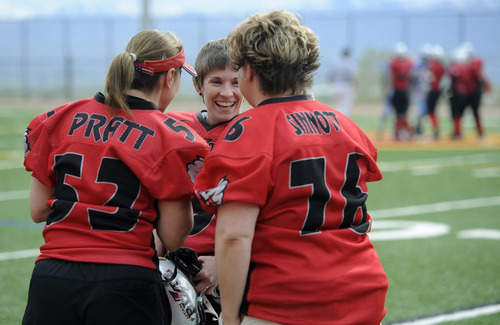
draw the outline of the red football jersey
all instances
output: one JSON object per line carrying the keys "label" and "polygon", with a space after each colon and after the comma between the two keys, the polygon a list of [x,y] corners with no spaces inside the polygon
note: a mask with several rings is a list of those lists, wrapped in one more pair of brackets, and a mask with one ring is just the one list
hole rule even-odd
{"label": "red football jersey", "polygon": [[316,101],[309,94],[267,100],[236,118],[230,123],[212,151],[206,157],[205,164],[195,181],[195,192],[207,209],[215,209],[220,205],[232,201],[258,204],[261,208],[256,226],[251,255],[251,263],[242,308],[244,314],[284,324],[379,324],[386,312],[384,304],[388,281],[377,254],[367,235],[372,221],[365,204],[368,194],[367,182],[380,180],[382,176],[376,162],[378,152],[366,134],[348,117]]}
{"label": "red football jersey", "polygon": [[390,67],[392,82],[392,87],[396,90],[409,90],[411,83],[411,71],[413,67],[413,63],[409,58],[404,58],[396,57],[390,61],[389,67]]}
{"label": "red football jersey", "polygon": [[452,88],[454,92],[462,94],[471,94],[476,90],[477,86],[474,80],[472,71],[467,64],[457,62],[453,62],[450,66],[448,72],[450,76],[452,83]]}
{"label": "red football jersey", "polygon": [[445,69],[442,63],[438,60],[434,59],[430,59],[427,63],[427,66],[431,74],[431,78],[430,87],[431,90],[440,90],[440,85],[442,78],[445,73]]}
{"label": "red football jersey", "polygon": [[[214,214],[203,210],[198,200],[193,198],[194,220],[194,227],[183,246],[192,248],[196,251],[198,255],[213,255],[214,253],[216,219]],[[228,124],[226,122],[215,125],[211,125],[206,121],[207,111],[204,110],[200,112],[169,112],[165,115],[171,116],[189,126],[208,142],[210,151],[222,132]]]}
{"label": "red football jersey", "polygon": [[55,189],[55,196],[47,202],[52,208],[43,231],[45,242],[41,247],[41,256],[37,259],[55,258],[72,261],[134,265],[155,268],[155,252],[152,243],[152,232],[157,216],[154,200],[171,201],[188,200],[192,198],[194,178],[208,150],[207,143],[192,130],[173,118],[168,118],[151,103],[136,97],[129,97],[129,104],[132,109],[133,118],[120,111],[115,116],[110,115],[104,103],[104,96],[99,93],[94,97],[73,102],[37,116],[30,124],[25,133],[25,167],[42,183]]}
{"label": "red football jersey", "polygon": [[482,72],[483,62],[481,58],[479,57],[474,57],[470,60],[469,65],[469,67],[471,71],[471,75],[474,81],[479,83],[484,81],[484,77]]}

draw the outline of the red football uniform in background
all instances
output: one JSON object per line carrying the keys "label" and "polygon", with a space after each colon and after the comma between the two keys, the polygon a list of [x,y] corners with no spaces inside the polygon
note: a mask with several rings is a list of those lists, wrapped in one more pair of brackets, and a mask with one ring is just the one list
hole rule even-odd
{"label": "red football uniform in background", "polygon": [[434,132],[434,137],[436,140],[439,132],[439,124],[438,119],[435,112],[436,110],[437,103],[442,91],[440,87],[442,79],[445,74],[445,68],[443,64],[440,60],[431,58],[427,62],[427,68],[430,73],[431,78],[429,86],[429,91],[427,95],[426,100],[427,112],[430,118],[431,122]]}
{"label": "red football uniform in background", "polygon": [[452,85],[451,84],[452,94],[450,100],[452,117],[454,128],[452,138],[455,139],[460,139],[462,135],[461,124],[461,120],[465,108],[470,102],[472,94],[476,91],[477,87],[473,79],[472,72],[471,70],[465,62],[456,61],[451,63],[448,69],[448,73],[450,77]]}
{"label": "red football uniform in background", "polygon": [[[25,134],[26,155],[25,166],[44,185],[55,188],[55,196],[47,203],[53,207],[43,231],[45,241],[38,260],[53,258],[71,261],[133,265],[156,269],[156,255],[152,240],[152,232],[157,216],[154,200],[173,201],[189,200],[192,196],[194,177],[208,150],[206,142],[189,128],[172,118],[168,118],[151,103],[136,97],[129,97],[133,118],[120,111],[114,116],[110,114],[104,103],[104,96],[99,93],[94,97],[73,102],[37,116],[30,124]],[[71,224],[64,221],[71,219]]]}
{"label": "red football uniform in background", "polygon": [[372,221],[365,204],[368,194],[367,182],[380,180],[382,176],[376,162],[378,152],[366,134],[348,117],[316,101],[308,94],[266,100],[258,106],[236,117],[228,126],[215,147],[206,158],[205,164],[195,182],[196,194],[206,208],[215,211],[218,205],[230,202],[242,202],[255,204],[261,207],[254,234],[248,278],[241,311],[247,315],[284,324],[366,324],[367,319],[373,320],[373,324],[379,324],[385,314],[384,300],[388,285],[387,278],[368,236]]}
{"label": "red football uniform in background", "polygon": [[389,64],[391,79],[391,86],[393,90],[391,101],[396,113],[395,126],[395,140],[407,140],[411,135],[412,131],[408,123],[407,116],[410,100],[411,73],[413,68],[413,61],[407,57],[396,56],[392,59]]}
{"label": "red football uniform in background", "polygon": [[405,91],[410,89],[411,83],[411,71],[413,67],[413,62],[409,58],[401,57],[395,57],[390,61],[389,65],[391,73],[392,81],[392,85],[395,91]]}
{"label": "red football uniform in background", "polygon": [[483,127],[480,115],[480,110],[483,92],[491,92],[491,87],[488,79],[484,76],[483,71],[483,60],[477,56],[473,56],[470,60],[468,64],[468,68],[469,68],[473,85],[470,96],[470,100],[466,106],[470,105],[476,124],[476,129],[479,137],[483,137]]}
{"label": "red football uniform in background", "polygon": [[476,56],[472,57],[469,63],[469,68],[471,72],[472,77],[475,82],[481,85],[484,85],[485,81],[482,70],[483,68],[483,62],[481,58]]}
{"label": "red football uniform in background", "polygon": [[[183,246],[194,249],[198,255],[213,255],[214,251],[215,229],[216,219],[214,214],[203,210],[197,198],[193,198],[194,222],[193,229]],[[207,113],[206,109],[199,112],[169,112],[165,114],[172,117],[189,126],[201,136],[209,145],[211,151],[215,143],[227,125],[227,121],[216,125],[210,125],[206,120],[205,116]]]}
{"label": "red football uniform in background", "polygon": [[460,94],[470,94],[476,90],[476,86],[473,77],[472,71],[466,63],[456,62],[452,62],[449,67],[448,71],[452,82],[452,89],[453,93]]}
{"label": "red football uniform in background", "polygon": [[442,78],[445,74],[445,70],[444,66],[440,60],[434,59],[429,59],[427,62],[427,67],[431,74],[431,80],[429,85],[431,91],[435,91],[440,90],[440,86]]}

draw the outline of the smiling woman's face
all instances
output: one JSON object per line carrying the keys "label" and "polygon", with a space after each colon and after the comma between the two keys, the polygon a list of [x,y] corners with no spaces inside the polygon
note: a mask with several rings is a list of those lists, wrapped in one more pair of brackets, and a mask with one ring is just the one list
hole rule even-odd
{"label": "smiling woman's face", "polygon": [[210,72],[204,77],[203,86],[201,91],[208,114],[207,122],[213,125],[228,121],[239,113],[243,98],[239,88],[237,74],[229,64],[224,70],[215,70]]}

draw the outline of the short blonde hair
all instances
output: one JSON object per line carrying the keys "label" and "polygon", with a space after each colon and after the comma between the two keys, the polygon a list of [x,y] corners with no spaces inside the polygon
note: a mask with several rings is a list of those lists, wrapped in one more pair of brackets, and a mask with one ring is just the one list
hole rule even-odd
{"label": "short blonde hair", "polygon": [[[137,89],[148,93],[153,90],[160,77],[164,72],[157,73],[150,75],[135,71],[134,62],[141,63],[147,60],[162,60],[173,56],[181,52],[182,44],[179,38],[171,32],[164,32],[157,30],[144,30],[135,35],[128,43],[125,51],[120,53],[114,58],[109,67],[106,79],[105,89],[106,93],[106,105],[113,108],[121,109],[130,114],[130,110],[126,100],[126,92],[131,89]],[[175,73],[179,73],[178,68]]]}
{"label": "short blonde hair", "polygon": [[287,11],[281,10],[276,10],[266,13],[257,13],[252,15],[232,30],[228,36],[228,48],[233,67],[237,70],[247,63],[258,76],[262,93],[270,95],[277,95],[291,89],[294,94],[304,94],[313,85],[313,74],[320,67],[319,56],[318,36],[313,33],[311,29],[301,24],[295,15]]}

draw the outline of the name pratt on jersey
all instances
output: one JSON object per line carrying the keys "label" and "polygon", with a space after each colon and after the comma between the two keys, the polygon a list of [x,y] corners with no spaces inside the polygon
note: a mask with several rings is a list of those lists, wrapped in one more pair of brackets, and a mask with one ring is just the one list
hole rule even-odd
{"label": "name pratt on jersey", "polygon": [[286,115],[287,120],[294,129],[297,136],[304,135],[315,135],[330,134],[332,130],[339,131],[340,128],[342,128],[339,122],[335,113],[330,111],[306,111],[302,112],[297,112]]}
{"label": "name pratt on jersey", "polygon": [[134,134],[138,134],[132,130],[140,131],[139,132],[132,147],[138,151],[148,136],[154,136],[155,131],[147,127],[118,116],[112,117],[109,121],[105,115],[95,114],[90,115],[87,113],[78,113],[74,116],[68,135],[72,137],[77,129],[84,128],[83,136],[89,139],[92,135],[95,142],[101,141],[104,143],[113,138],[119,129],[119,141],[124,143]]}

